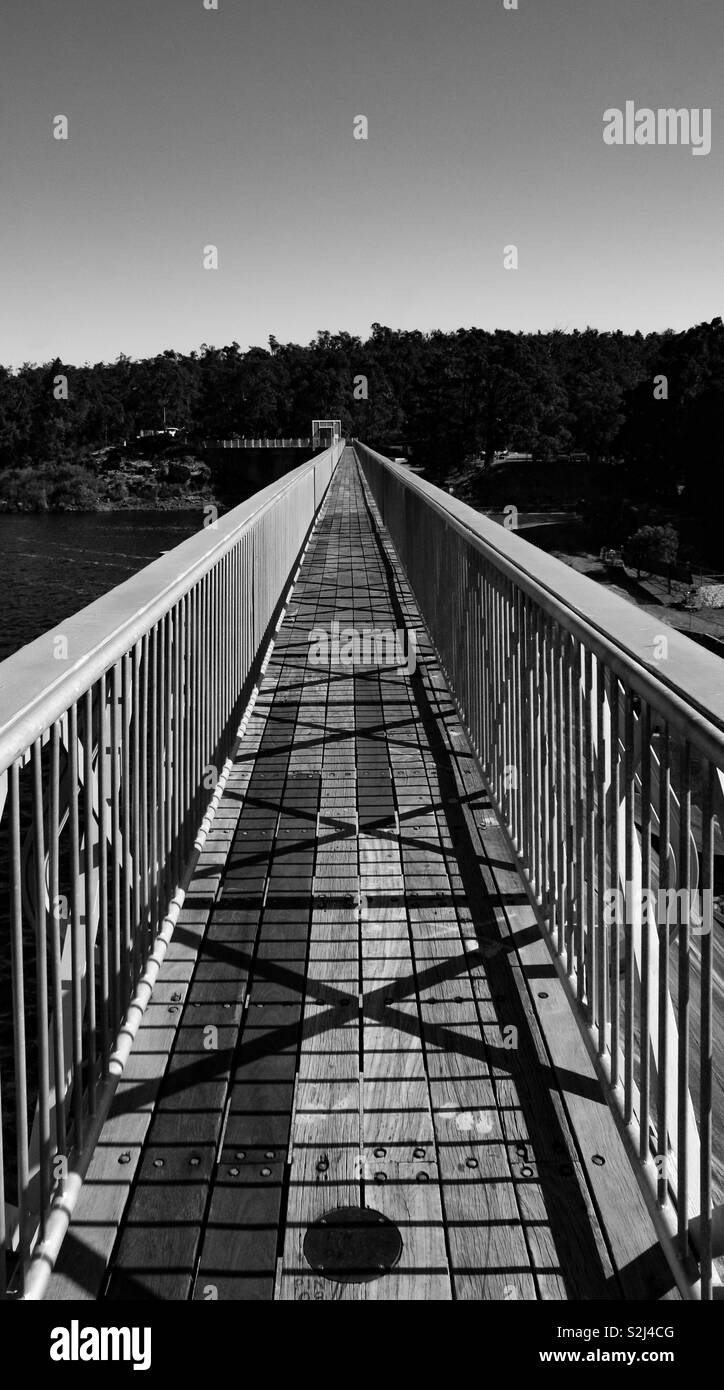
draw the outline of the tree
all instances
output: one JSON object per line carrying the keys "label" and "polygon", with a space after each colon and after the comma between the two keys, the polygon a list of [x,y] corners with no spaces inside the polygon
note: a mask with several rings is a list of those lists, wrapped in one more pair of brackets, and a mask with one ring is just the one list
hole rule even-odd
{"label": "tree", "polygon": [[646,525],[639,528],[628,541],[626,548],[627,559],[637,568],[637,575],[640,580],[642,570],[654,571],[664,567],[668,573],[668,588],[671,593],[671,568],[675,564],[678,553],[679,539],[678,534],[671,524],[664,525]]}

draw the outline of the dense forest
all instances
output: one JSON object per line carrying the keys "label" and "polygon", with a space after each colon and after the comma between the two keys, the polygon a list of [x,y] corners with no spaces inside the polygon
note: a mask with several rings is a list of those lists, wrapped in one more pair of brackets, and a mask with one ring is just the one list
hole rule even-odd
{"label": "dense forest", "polygon": [[207,346],[186,355],[170,350],[142,361],[121,356],[114,362],[74,367],[55,361],[10,370],[0,367],[0,507],[92,506],[94,470],[119,463],[142,429],[157,429],[164,419],[182,430],[186,456],[200,440],[240,435],[308,436],[313,416],[341,418],[343,430],[387,451],[403,449],[438,482],[467,464],[484,479],[497,452],[505,449],[533,454],[528,478],[562,477],[572,499],[595,507],[603,496],[611,518],[619,505],[638,504],[699,518],[704,529],[712,523],[711,494],[718,470],[718,448],[724,422],[724,326],[720,317],[680,333],[632,334],[594,330],[529,334],[471,329],[448,332],[396,331],[375,323],[366,342],[346,333],[320,332],[310,345],[282,344],[271,336],[267,347]]}

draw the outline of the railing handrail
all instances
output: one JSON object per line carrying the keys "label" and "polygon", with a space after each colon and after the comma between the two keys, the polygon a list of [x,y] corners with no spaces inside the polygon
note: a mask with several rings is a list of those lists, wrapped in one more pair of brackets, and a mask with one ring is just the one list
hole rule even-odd
{"label": "railing handrail", "polygon": [[[355,439],[354,445],[396,476],[410,491],[419,493],[459,533],[475,544],[493,563],[540,604],[551,616],[600,655],[665,717],[695,739],[710,757],[724,761],[724,685],[719,657],[615,593],[601,593],[600,585],[489,518]],[[661,634],[667,637],[666,675],[651,663],[645,652]],[[556,591],[556,579],[565,581],[566,597],[560,598],[561,584]]]}
{"label": "railing handrail", "polygon": [[[0,697],[2,712],[0,727],[0,775],[106,671],[128,651],[207,571],[213,568],[251,522],[332,453],[332,448],[305,462],[190,537],[81,610],[56,625],[0,663]],[[74,648],[73,662],[59,672],[59,661],[53,654],[53,643],[61,636]]]}

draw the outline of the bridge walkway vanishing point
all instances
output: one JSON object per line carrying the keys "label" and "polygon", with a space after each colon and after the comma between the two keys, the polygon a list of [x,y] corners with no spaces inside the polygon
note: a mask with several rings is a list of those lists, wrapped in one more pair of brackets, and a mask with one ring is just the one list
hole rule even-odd
{"label": "bridge walkway vanishing point", "polygon": [[[679,1297],[633,1173],[502,831],[414,600],[350,448],[342,456],[311,536],[228,780],[156,984],[92,1160],[48,1291],[51,1298],[168,1299],[620,1299]],[[403,1248],[396,1267],[365,1282],[340,1282],[309,1266],[304,1248],[308,1230],[325,1212],[362,1205],[398,1226]],[[413,631],[417,648],[416,668],[315,662],[310,632],[342,628]]]}

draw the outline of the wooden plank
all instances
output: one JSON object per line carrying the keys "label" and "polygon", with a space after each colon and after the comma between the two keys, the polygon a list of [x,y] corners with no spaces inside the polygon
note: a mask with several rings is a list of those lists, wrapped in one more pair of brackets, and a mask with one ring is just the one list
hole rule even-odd
{"label": "wooden plank", "polygon": [[355,1148],[317,1147],[302,1147],[294,1149],[290,1177],[285,1238],[278,1287],[278,1297],[285,1301],[358,1301],[364,1298],[365,1285],[339,1283],[320,1276],[312,1271],[305,1258],[303,1249],[304,1239],[311,1224],[329,1211],[346,1206],[358,1206],[360,1202],[360,1173],[359,1154]]}

